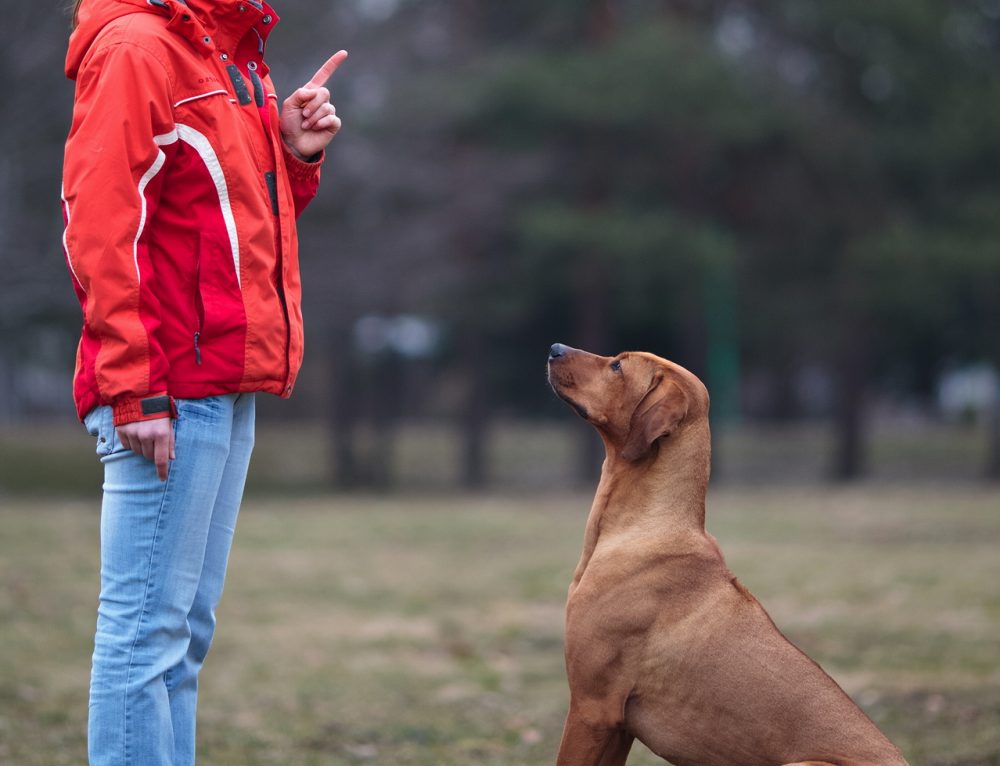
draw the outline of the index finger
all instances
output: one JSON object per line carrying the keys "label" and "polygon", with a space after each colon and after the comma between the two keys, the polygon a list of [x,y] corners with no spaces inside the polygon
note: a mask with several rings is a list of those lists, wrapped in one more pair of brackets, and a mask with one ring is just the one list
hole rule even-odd
{"label": "index finger", "polygon": [[161,435],[156,437],[153,446],[153,461],[155,464],[158,476],[161,481],[166,481],[167,478],[170,453],[169,435]]}
{"label": "index finger", "polygon": [[341,50],[328,59],[320,68],[307,84],[305,87],[319,87],[325,84],[328,80],[348,56],[347,50]]}

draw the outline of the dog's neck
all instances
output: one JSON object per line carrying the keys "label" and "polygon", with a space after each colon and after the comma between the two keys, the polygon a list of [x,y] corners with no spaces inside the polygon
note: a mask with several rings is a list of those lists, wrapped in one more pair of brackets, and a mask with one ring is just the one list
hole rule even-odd
{"label": "dog's neck", "polygon": [[687,425],[673,435],[663,438],[653,447],[654,453],[644,460],[629,462],[621,457],[613,442],[606,442],[607,454],[596,496],[615,501],[607,504],[617,512],[614,519],[604,512],[601,525],[606,528],[623,526],[654,524],[666,532],[690,530],[704,531],[705,513],[705,499],[709,478],[711,457],[710,434],[707,418]]}
{"label": "dog's neck", "polygon": [[638,535],[645,539],[655,539],[667,547],[676,541],[690,538],[690,533],[704,535],[705,513],[705,498],[709,479],[711,455],[709,426],[707,420],[689,425],[670,437],[663,438],[654,448],[655,454],[644,460],[633,462],[625,461],[612,441],[605,439],[607,453],[586,528],[583,554],[574,577],[574,583],[579,582],[600,538],[621,535]]}

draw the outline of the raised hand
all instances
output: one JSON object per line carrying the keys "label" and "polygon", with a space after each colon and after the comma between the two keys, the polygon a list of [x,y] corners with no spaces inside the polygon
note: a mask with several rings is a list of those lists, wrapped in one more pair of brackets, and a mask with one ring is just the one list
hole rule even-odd
{"label": "raised hand", "polygon": [[330,98],[330,92],[324,85],[349,55],[346,50],[341,50],[328,59],[305,85],[294,92],[284,101],[280,119],[280,129],[286,145],[301,159],[308,159],[324,150],[343,125]]}

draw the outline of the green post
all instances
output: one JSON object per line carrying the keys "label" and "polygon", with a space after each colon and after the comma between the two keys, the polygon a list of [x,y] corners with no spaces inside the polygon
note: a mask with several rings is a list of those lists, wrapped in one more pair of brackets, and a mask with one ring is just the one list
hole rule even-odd
{"label": "green post", "polygon": [[707,384],[711,398],[711,416],[713,425],[724,426],[738,423],[740,418],[739,390],[741,373],[739,353],[736,276],[732,257],[725,257],[713,261],[706,276],[707,346]]}

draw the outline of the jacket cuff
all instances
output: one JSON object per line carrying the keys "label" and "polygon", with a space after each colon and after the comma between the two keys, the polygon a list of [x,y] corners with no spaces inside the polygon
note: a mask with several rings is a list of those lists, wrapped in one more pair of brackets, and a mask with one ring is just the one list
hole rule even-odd
{"label": "jacket cuff", "polygon": [[167,418],[177,419],[177,412],[175,400],[164,392],[144,397],[121,397],[112,404],[114,424],[116,427],[130,423]]}
{"label": "jacket cuff", "polygon": [[301,159],[295,155],[283,140],[281,144],[287,170],[290,178],[299,181],[312,181],[317,178],[321,167],[325,159],[325,150],[305,160]]}

